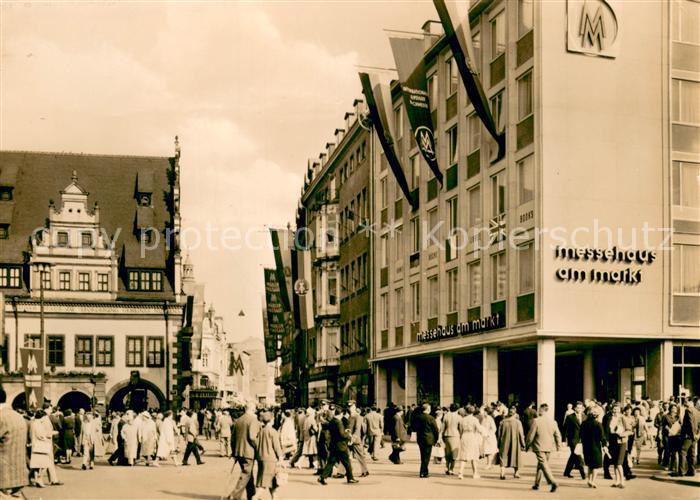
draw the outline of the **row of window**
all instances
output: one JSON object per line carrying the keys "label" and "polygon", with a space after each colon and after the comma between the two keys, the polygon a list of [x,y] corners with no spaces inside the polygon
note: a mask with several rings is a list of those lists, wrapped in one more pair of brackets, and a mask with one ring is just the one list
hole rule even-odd
{"label": "row of window", "polygon": [[369,199],[366,186],[364,187],[340,212],[340,240],[344,241],[350,237],[360,226],[363,222],[369,219]]}
{"label": "row of window", "polygon": [[356,151],[350,154],[349,158],[340,168],[338,174],[339,186],[348,180],[359,164],[367,158],[367,149],[366,140],[363,140],[359,145]]}
{"label": "row of window", "polygon": [[[534,292],[535,258],[533,243],[530,242],[517,248],[518,280],[518,296]],[[507,267],[506,252],[504,251],[491,255],[491,303],[507,299]],[[467,301],[468,308],[479,307],[482,303],[482,264],[480,259],[466,265]],[[447,272],[444,286],[446,295],[444,302],[447,306],[446,314],[457,312],[459,308],[459,291],[460,287],[459,268],[453,268]],[[437,274],[427,277],[427,292],[428,296],[427,319],[438,318],[441,290],[440,281]],[[423,305],[421,301],[421,281],[410,283],[410,292],[408,308],[410,323],[418,322],[423,316]],[[394,296],[395,326],[403,326],[405,307],[403,286],[394,290]],[[389,307],[389,292],[380,295],[380,328],[386,331],[389,327],[390,316]]]}
{"label": "row of window", "polygon": [[0,267],[0,288],[20,288],[22,284],[21,275],[21,267],[17,266],[8,266],[4,265]]}
{"label": "row of window", "polygon": [[340,271],[341,279],[341,298],[344,298],[357,291],[363,290],[367,286],[368,274],[368,253],[364,253],[360,255],[349,264],[342,267]]}
{"label": "row of window", "polygon": [[[71,290],[88,291],[98,291],[105,292],[109,291],[109,273],[97,273],[95,282],[93,273],[85,272],[58,271],[58,290],[67,291]],[[44,290],[53,290],[52,275],[50,271],[41,271],[41,284]],[[75,279],[77,273],[77,282]]]}
{"label": "row of window", "polygon": [[369,320],[368,316],[363,316],[341,325],[341,354],[347,354],[365,350],[367,346],[368,330]]}
{"label": "row of window", "polygon": [[[74,367],[114,367],[114,336],[85,336],[77,335],[75,339],[75,352]],[[47,343],[47,365],[52,366],[65,366],[65,335],[48,335],[46,339]],[[125,340],[126,354],[126,367],[144,367],[144,337],[127,336]],[[147,367],[164,367],[164,339],[160,337],[145,337],[146,353],[145,363]],[[40,348],[40,334],[25,335],[24,347]]]}
{"label": "row of window", "polygon": [[129,290],[134,291],[163,291],[163,275],[161,271],[142,270],[136,271],[131,269],[128,273],[128,280]]}

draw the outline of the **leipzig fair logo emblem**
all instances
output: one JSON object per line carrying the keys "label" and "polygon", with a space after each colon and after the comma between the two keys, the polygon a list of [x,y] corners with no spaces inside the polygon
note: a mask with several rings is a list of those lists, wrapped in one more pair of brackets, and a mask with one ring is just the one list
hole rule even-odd
{"label": "leipzig fair logo emblem", "polygon": [[436,157],[434,142],[433,132],[429,128],[425,126],[421,126],[416,129],[415,134],[416,140],[419,147],[422,153],[428,161],[434,161]]}

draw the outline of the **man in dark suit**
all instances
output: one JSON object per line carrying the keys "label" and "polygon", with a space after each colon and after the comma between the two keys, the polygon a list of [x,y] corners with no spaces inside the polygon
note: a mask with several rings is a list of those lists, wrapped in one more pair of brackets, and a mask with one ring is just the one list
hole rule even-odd
{"label": "man in dark suit", "polygon": [[340,407],[336,407],[334,417],[328,424],[328,430],[330,435],[329,458],[319,477],[318,482],[323,485],[326,485],[326,479],[332,474],[334,465],[338,463],[342,464],[346,472],[346,478],[348,483],[355,483],[359,482],[353,476],[352,467],[349,456],[349,449],[348,444],[351,438],[350,434],[346,429],[343,423],[343,411]]}
{"label": "man in dark suit", "polygon": [[570,455],[564,470],[564,476],[572,478],[571,472],[573,468],[579,470],[582,479],[586,478],[581,457],[582,453],[582,449],[580,435],[581,426],[584,418],[583,414],[584,406],[582,402],[578,401],[575,406],[574,413],[569,414],[564,421],[564,435],[570,450]]}
{"label": "man in dark suit", "polygon": [[537,418],[536,403],[532,401],[529,406],[524,410],[523,415],[523,423],[524,433],[526,437],[529,433],[530,428],[535,418]]}
{"label": "man in dark suit", "polygon": [[420,478],[425,478],[429,477],[428,467],[432,452],[432,448],[439,438],[439,431],[434,417],[430,415],[431,407],[427,403],[422,405],[422,412],[419,414],[417,409],[414,414],[412,429],[416,434],[416,439],[419,447],[421,459],[420,474]]}
{"label": "man in dark suit", "polygon": [[697,458],[696,454],[697,444],[700,437],[700,413],[694,406],[692,398],[687,398],[684,404],[685,408],[685,414],[682,421],[680,435],[681,444],[680,463],[677,475],[682,476],[695,477],[695,467]]}
{"label": "man in dark suit", "polygon": [[408,439],[406,428],[403,417],[403,406],[397,406],[393,417],[393,421],[390,429],[390,433],[392,441],[392,452],[389,457],[389,460],[393,463],[398,465],[402,463],[400,459],[400,454],[404,449],[404,444]]}
{"label": "man in dark suit", "polygon": [[255,483],[253,475],[253,467],[256,456],[260,426],[258,419],[255,413],[256,405],[251,401],[246,404],[246,412],[235,421],[232,431],[232,456],[242,469],[236,485],[227,498],[239,500],[244,490],[246,491],[248,500],[252,500],[256,492]]}

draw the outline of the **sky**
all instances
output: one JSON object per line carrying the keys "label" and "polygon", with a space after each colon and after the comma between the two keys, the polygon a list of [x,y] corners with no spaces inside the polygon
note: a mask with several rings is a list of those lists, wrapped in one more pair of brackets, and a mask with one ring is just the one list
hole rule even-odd
{"label": "sky", "polygon": [[183,240],[194,266],[196,279],[206,285],[206,299],[224,319],[225,328],[236,340],[251,336],[262,338],[263,266],[274,265],[267,228],[292,223],[309,157],[316,158],[361,93],[356,66],[394,67],[385,29],[419,31],[425,20],[438,18],[431,1],[394,1],[300,2],[1,2],[0,16],[0,150],[56,151],[82,153],[173,156],[175,135],[180,137]]}

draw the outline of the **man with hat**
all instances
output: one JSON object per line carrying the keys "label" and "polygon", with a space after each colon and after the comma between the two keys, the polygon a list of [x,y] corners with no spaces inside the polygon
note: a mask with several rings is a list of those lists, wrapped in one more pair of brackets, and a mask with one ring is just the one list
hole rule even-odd
{"label": "man with hat", "polygon": [[321,472],[318,482],[323,485],[327,484],[325,479],[331,475],[335,464],[338,463],[342,464],[345,469],[347,483],[356,483],[358,482],[353,476],[352,466],[350,461],[348,443],[351,439],[351,435],[344,425],[342,420],[343,416],[343,411],[341,407],[336,407],[333,417],[328,424],[328,429],[330,437],[329,457],[328,461]]}

